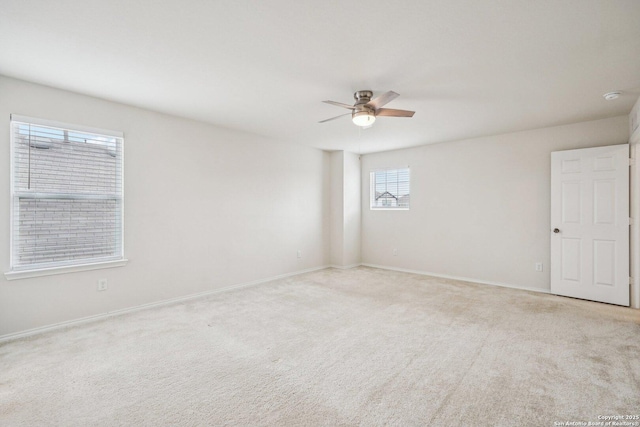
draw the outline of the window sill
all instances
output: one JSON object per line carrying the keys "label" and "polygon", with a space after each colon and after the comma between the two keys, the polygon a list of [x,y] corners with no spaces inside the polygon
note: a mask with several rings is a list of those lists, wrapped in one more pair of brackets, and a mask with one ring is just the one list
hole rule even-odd
{"label": "window sill", "polygon": [[4,273],[6,280],[14,280],[59,274],[110,268],[126,266],[128,259],[123,259],[121,260],[100,262],[78,265],[47,268],[31,270],[14,271],[6,272]]}

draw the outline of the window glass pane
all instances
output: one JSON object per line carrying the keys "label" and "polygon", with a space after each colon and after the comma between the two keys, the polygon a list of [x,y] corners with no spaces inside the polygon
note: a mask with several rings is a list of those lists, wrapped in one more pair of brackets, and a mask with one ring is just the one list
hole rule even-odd
{"label": "window glass pane", "polygon": [[120,201],[112,200],[97,200],[35,199],[19,199],[19,221],[17,225],[17,235],[20,246],[14,259],[15,266],[104,257],[118,256],[118,234],[117,211]]}
{"label": "window glass pane", "polygon": [[18,174],[16,183],[19,189],[44,192],[51,191],[69,193],[111,194],[116,191],[119,175],[119,161],[115,155],[115,151],[110,153],[105,147],[83,143],[50,143],[44,146],[41,139],[40,146],[19,141],[14,147],[14,164]]}
{"label": "window glass pane", "polygon": [[387,185],[387,192],[394,196],[397,196],[398,194],[398,183],[396,182],[389,182]]}
{"label": "window glass pane", "polygon": [[399,208],[408,209],[410,202],[410,172],[408,168],[400,169],[389,169],[373,171],[370,176],[371,182],[371,199],[370,204],[371,208],[390,209]]}
{"label": "window glass pane", "polygon": [[122,243],[122,138],[63,128],[42,125],[35,123],[12,121],[12,146],[13,182],[11,268],[20,270],[79,264],[105,260],[121,259],[123,254]]}

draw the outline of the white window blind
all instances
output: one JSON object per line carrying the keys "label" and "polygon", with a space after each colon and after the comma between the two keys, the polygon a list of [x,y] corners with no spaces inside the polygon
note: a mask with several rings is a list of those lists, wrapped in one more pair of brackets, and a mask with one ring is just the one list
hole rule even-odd
{"label": "white window blind", "polygon": [[370,209],[409,209],[410,203],[410,172],[409,168],[397,168],[395,169],[382,169],[372,171],[370,175],[371,190],[370,199]]}
{"label": "white window blind", "polygon": [[84,264],[123,259],[123,133],[92,129],[11,115],[12,175],[11,269],[15,271]]}

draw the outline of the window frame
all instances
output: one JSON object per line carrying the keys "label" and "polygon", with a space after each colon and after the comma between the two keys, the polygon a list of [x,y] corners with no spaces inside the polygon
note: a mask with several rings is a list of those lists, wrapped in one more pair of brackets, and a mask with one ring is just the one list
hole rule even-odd
{"label": "window frame", "polygon": [[[98,269],[124,266],[128,261],[125,257],[125,225],[124,208],[125,204],[124,185],[124,132],[122,132],[24,116],[11,113],[10,118],[10,184],[9,199],[10,203],[9,260],[10,269],[4,276],[9,280]],[[20,197],[15,187],[16,171],[14,122],[59,129],[64,131],[93,134],[100,136],[114,137],[118,139],[120,155],[118,177],[120,183],[118,199],[120,203],[117,212],[119,229],[117,239],[119,243],[116,254],[112,256],[88,258],[76,260],[57,261],[46,263],[37,263],[20,266],[16,266],[14,257],[17,244],[14,240],[16,231],[16,221],[20,220],[15,205],[16,197]],[[39,194],[52,196],[62,196],[60,192],[53,191],[48,193],[34,193],[34,199],[40,199]],[[82,200],[90,200],[94,194],[74,195],[72,198]]]}
{"label": "window frame", "polygon": [[[410,210],[411,202],[411,168],[408,166],[401,166],[399,167],[394,167],[378,168],[370,170],[369,179],[370,194],[369,207],[371,211],[406,211]],[[375,185],[376,187],[375,175],[376,173],[383,172],[394,171],[394,170],[398,172],[402,170],[406,170],[408,174],[409,192],[409,201],[408,206],[396,207],[389,206],[383,207],[374,206],[375,200]]]}

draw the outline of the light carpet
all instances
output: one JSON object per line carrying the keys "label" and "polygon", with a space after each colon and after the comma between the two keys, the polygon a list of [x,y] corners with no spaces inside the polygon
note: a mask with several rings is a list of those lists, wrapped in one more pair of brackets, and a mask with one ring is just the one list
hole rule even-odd
{"label": "light carpet", "polygon": [[19,340],[0,345],[0,426],[185,426],[208,425],[247,426],[377,426],[552,426],[556,423],[599,421],[599,416],[640,414],[640,311],[555,296],[371,268],[361,267],[349,270],[326,269],[184,303],[147,310]]}

